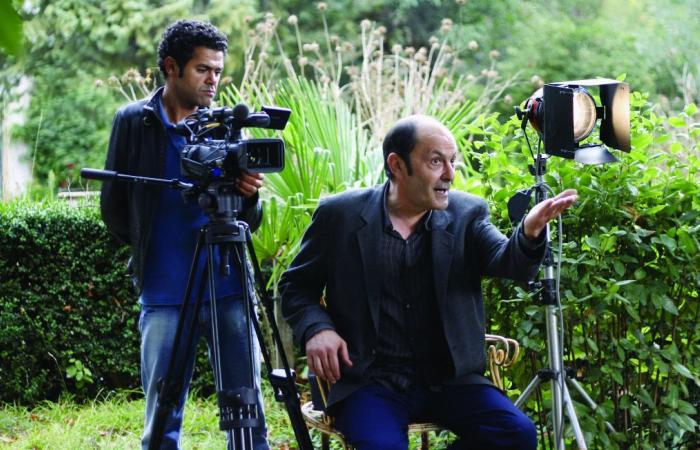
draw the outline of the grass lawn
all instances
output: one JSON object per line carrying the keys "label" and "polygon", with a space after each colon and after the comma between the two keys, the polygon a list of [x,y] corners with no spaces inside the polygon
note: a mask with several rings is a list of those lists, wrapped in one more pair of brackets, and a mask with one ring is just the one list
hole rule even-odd
{"label": "grass lawn", "polygon": [[[56,402],[45,402],[32,408],[8,405],[0,406],[0,448],[32,450],[133,449],[140,448],[140,437],[142,429],[144,401],[132,393],[124,391],[110,395],[105,398],[82,404],[77,403],[69,399]],[[218,410],[214,396],[204,399],[191,397],[186,404],[185,416],[181,441],[182,449],[224,449],[226,445],[224,434],[218,430]],[[264,391],[269,441],[272,449],[286,450],[296,445],[284,405],[274,402],[269,387],[265,386]],[[432,437],[431,441],[435,449],[444,448],[448,436]],[[410,448],[420,448],[419,435],[410,435]],[[320,448],[320,437],[314,432],[312,438],[315,448]],[[332,448],[339,449],[339,445],[332,442]]]}
{"label": "grass lawn", "polygon": [[[144,404],[143,399],[132,400],[134,392],[120,392],[103,399],[81,404],[68,400],[44,403],[32,408],[7,405],[0,407],[0,448],[17,449],[140,449],[140,437],[142,430]],[[225,436],[218,429],[218,410],[215,399],[190,398],[187,403],[181,441],[183,449],[225,449]],[[275,403],[265,388],[267,421],[272,449],[288,448],[287,442],[294,442],[293,435],[288,427],[288,420],[283,406]]]}

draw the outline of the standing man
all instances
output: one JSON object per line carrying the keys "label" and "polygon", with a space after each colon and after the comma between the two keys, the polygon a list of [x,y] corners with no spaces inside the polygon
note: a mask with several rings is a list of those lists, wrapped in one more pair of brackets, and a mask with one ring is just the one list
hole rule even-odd
{"label": "standing man", "polygon": [[[302,241],[300,251],[280,281],[283,311],[299,344],[306,349],[309,368],[318,376],[332,383],[327,404],[338,428],[358,450],[407,449],[407,426],[414,421],[434,421],[452,430],[459,438],[453,448],[535,450],[537,442],[534,424],[485,378],[484,317],[480,283],[482,275],[528,280],[536,274],[545,249],[544,228],[549,221],[574,203],[577,191],[568,190],[535,206],[508,240],[490,221],[486,201],[466,193],[450,192],[458,148],[448,129],[432,117],[412,116],[399,121],[386,135],[383,146],[387,183],[376,188],[350,191],[322,200]],[[318,303],[325,291],[326,308]]]}
{"label": "standing man", "polygon": [[[160,382],[167,372],[188,275],[200,229],[209,219],[197,204],[183,202],[181,194],[175,190],[139,184],[104,182],[101,194],[102,217],[109,231],[131,247],[130,271],[140,295],[141,379],[146,396],[145,428],[141,443],[144,449],[149,447]],[[166,83],[149,98],[124,106],[115,115],[105,168],[127,174],[171,179],[180,177],[180,152],[187,141],[175,131],[175,125],[201,107],[208,107],[215,95],[223,68],[228,38],[210,24],[182,19],[166,28],[158,48],[158,64]],[[247,386],[249,370],[248,334],[242,290],[237,269],[225,277],[217,270],[216,288],[223,389]],[[186,363],[180,402],[167,420],[161,449],[178,449],[184,405],[193,371],[196,346],[187,354],[183,341],[177,355]],[[236,187],[245,200],[239,217],[254,230],[260,225],[261,215],[258,191],[262,185],[262,175],[242,173],[236,181]],[[203,304],[192,332],[196,343],[202,335],[206,338],[212,360],[212,335],[209,304]],[[265,424],[253,429],[255,450],[267,449]],[[259,389],[259,359],[256,351],[255,378]],[[198,267],[203,269],[206,252],[202,252]],[[260,395],[257,406],[262,415],[262,399]],[[203,299],[209,303],[208,286]],[[200,273],[192,286],[199,286]],[[214,265],[218,268],[218,251]]]}

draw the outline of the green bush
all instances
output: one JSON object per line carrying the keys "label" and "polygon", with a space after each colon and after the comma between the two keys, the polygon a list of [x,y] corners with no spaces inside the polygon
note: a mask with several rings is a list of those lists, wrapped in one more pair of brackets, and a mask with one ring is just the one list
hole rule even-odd
{"label": "green bush", "polygon": [[109,238],[95,207],[73,207],[60,203],[38,203],[18,202],[0,206],[0,289],[0,358],[3,367],[0,382],[0,401],[30,403],[45,399],[55,399],[63,392],[72,392],[81,397],[94,394],[101,388],[134,387],[138,381],[138,352],[137,307],[126,271],[127,250]]}
{"label": "green bush", "polygon": [[[581,195],[578,204],[564,216],[561,291],[565,324],[565,360],[582,378],[582,383],[600,407],[597,413],[592,413],[574,390],[570,388],[574,401],[580,405],[579,418],[590,448],[677,449],[698,448],[698,406],[700,399],[700,329],[697,325],[700,312],[700,245],[697,238],[700,227],[700,130],[696,124],[697,108],[690,104],[682,115],[669,118],[656,117],[644,97],[635,92],[633,99],[631,154],[618,154],[621,162],[603,166],[583,166],[564,159],[550,158],[546,182],[556,191],[575,186]],[[480,169],[467,171],[461,182],[463,188],[486,197],[495,207],[492,219],[503,229],[509,229],[506,202],[514,191],[534,183],[525,166],[531,158],[524,148],[518,120],[502,124],[492,116],[481,123],[481,130],[465,150],[465,159]],[[525,350],[524,361],[509,372],[514,395],[524,388],[539,368],[547,366],[545,311],[525,289],[507,282],[489,280],[485,285],[490,331],[518,338]],[[549,411],[550,392],[548,383],[543,386],[544,405],[529,404],[534,418]],[[604,419],[610,421],[619,433],[611,434],[605,430]]]}
{"label": "green bush", "polygon": [[[30,203],[25,200],[0,205],[0,311],[0,359],[2,366],[0,373],[0,402],[34,403],[68,394],[79,400],[92,399],[101,392],[121,388],[136,388],[140,386],[139,363],[138,301],[126,269],[130,248],[121,245],[111,237],[104,226],[95,203],[86,203],[79,207],[70,206],[63,202]],[[192,390],[202,395],[214,393],[213,380],[205,346],[200,344]]]}

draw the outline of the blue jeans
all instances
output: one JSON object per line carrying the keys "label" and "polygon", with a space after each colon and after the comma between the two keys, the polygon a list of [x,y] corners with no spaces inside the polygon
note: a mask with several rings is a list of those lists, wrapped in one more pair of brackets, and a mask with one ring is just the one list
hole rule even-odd
{"label": "blue jeans", "polygon": [[449,448],[454,449],[485,450],[535,450],[537,446],[536,430],[531,420],[523,413],[499,390],[491,385],[479,384],[456,386],[443,386],[441,391],[436,392],[425,387],[417,386],[406,393],[399,393],[375,383],[364,387],[353,393],[335,407],[335,426],[357,450],[406,450],[408,446],[407,430],[410,423],[416,421],[428,421],[438,423],[454,432],[460,438]]}
{"label": "blue jeans", "polygon": [[[158,381],[166,375],[174,343],[180,311],[179,305],[149,306],[143,305],[141,310],[139,325],[141,336],[141,379],[146,398],[145,424],[142,439],[142,449],[147,449],[150,441],[159,389]],[[245,310],[242,299],[235,297],[226,297],[217,301],[217,309],[223,390],[249,385],[249,367],[248,336],[245,324]],[[178,358],[183,358],[185,362],[182,393],[177,406],[168,419],[165,428],[161,449],[179,449],[179,439],[186,399],[194,367],[197,343],[202,335],[207,339],[210,362],[213,366],[213,359],[210,304],[207,302],[202,304],[193,332],[193,343],[191,351],[186,355],[186,337],[189,320],[187,320],[183,330]],[[259,393],[258,408],[263,419],[263,403],[260,388],[260,360],[257,340],[253,338],[254,348],[254,380]],[[266,429],[263,425],[253,430],[254,450],[267,450]],[[189,311],[190,317],[194,307],[190,306]]]}

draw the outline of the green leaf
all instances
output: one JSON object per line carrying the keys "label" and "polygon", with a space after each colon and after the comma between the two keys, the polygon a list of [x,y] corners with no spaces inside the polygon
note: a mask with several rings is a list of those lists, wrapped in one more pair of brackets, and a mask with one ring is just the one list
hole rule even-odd
{"label": "green leaf", "polygon": [[13,8],[12,2],[8,0],[0,1],[0,48],[3,48],[8,54],[17,56],[23,51],[22,28],[22,21],[20,16],[17,11]]}
{"label": "green leaf", "polygon": [[657,205],[655,206],[650,208],[645,211],[645,214],[650,215],[655,215],[656,213],[661,211],[667,207],[667,205]]}
{"label": "green leaf", "polygon": [[618,276],[623,276],[625,272],[625,268],[623,264],[618,260],[617,259],[613,261],[613,267]]}
{"label": "green leaf", "polygon": [[678,363],[673,363],[673,368],[681,375],[687,378],[691,379],[695,379],[695,378],[688,368],[683,365],[684,364]]}
{"label": "green leaf", "polygon": [[673,301],[668,297],[664,296],[662,305],[664,310],[665,310],[672,314],[677,316],[679,313],[677,308]]}
{"label": "green leaf", "polygon": [[685,127],[687,124],[684,118],[683,118],[679,116],[673,116],[668,119],[668,123],[674,127],[677,128]]}
{"label": "green leaf", "polygon": [[690,103],[685,107],[684,112],[684,113],[690,117],[692,117],[698,112],[698,108],[696,104],[694,103]]}
{"label": "green leaf", "polygon": [[652,143],[654,139],[651,134],[639,134],[632,137],[632,146],[637,150],[642,150],[648,147]]}
{"label": "green leaf", "polygon": [[624,381],[621,372],[617,370],[613,369],[611,369],[610,374],[614,380],[614,381],[620,385],[624,385]]}

